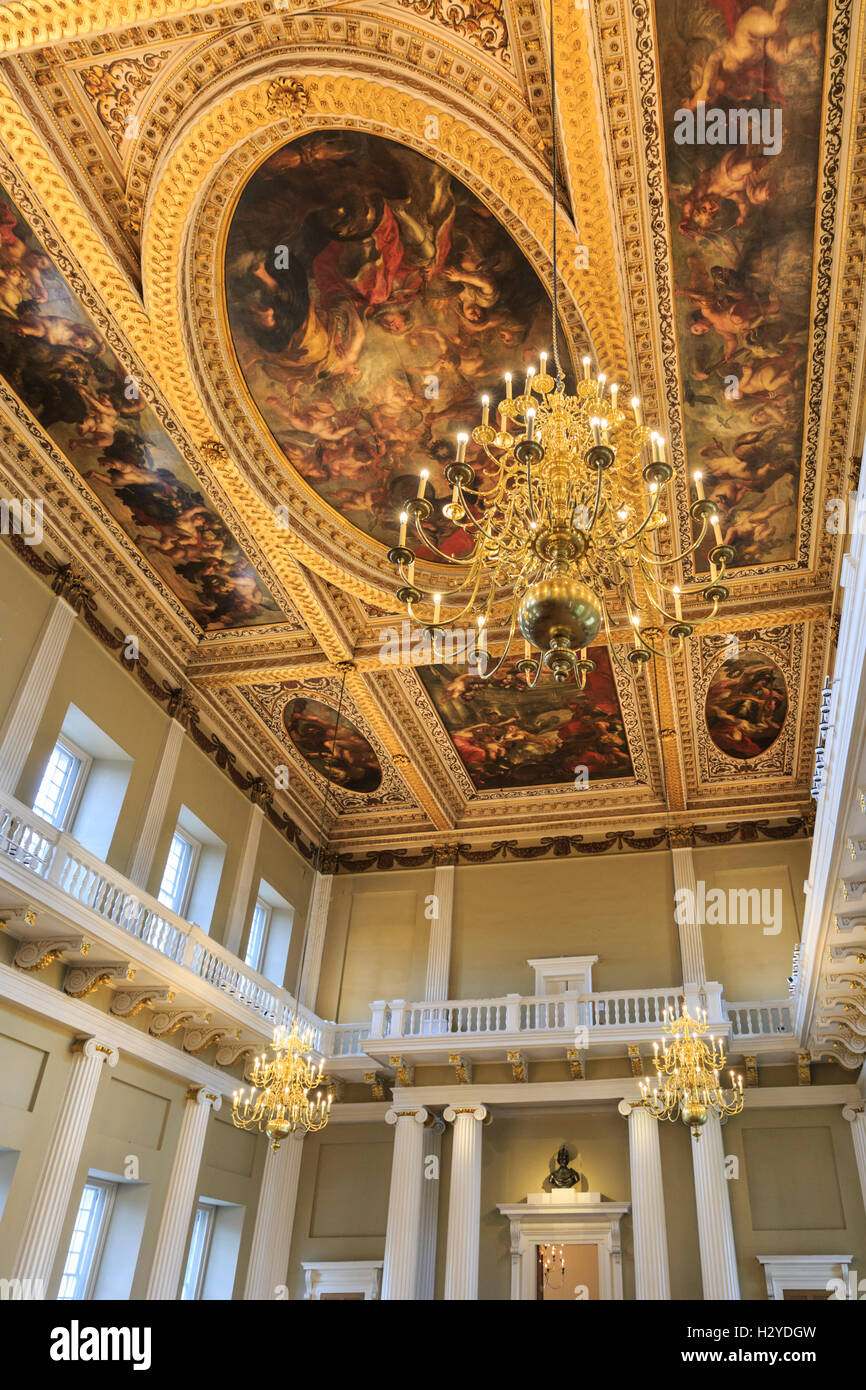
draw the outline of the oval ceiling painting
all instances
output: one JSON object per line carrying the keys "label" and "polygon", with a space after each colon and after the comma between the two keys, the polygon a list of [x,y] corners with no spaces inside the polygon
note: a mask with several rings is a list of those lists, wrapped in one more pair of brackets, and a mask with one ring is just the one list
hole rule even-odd
{"label": "oval ceiling painting", "polygon": [[754,758],[768,749],[778,739],[788,711],[788,695],[784,676],[778,666],[762,653],[754,651],[744,651],[734,658],[726,660],[716,674],[707,692],[706,703],[706,720],[711,740],[720,751],[740,759]]}
{"label": "oval ceiling painting", "polygon": [[270,157],[249,180],[233,216],[226,246],[226,308],[233,344],[249,393],[289,462],[316,492],[354,525],[383,542],[396,544],[400,504],[416,494],[419,471],[427,467],[436,504],[429,528],[445,553],[456,554],[468,546],[464,533],[452,527],[440,510],[451,495],[442,470],[453,458],[456,431],[480,422],[480,396],[486,391],[501,396],[504,372],[519,372],[550,346],[550,299],[523,253],[490,211],[446,170],[405,146],[367,133],[338,131],[305,134]]}
{"label": "oval ceiling painting", "polygon": [[335,741],[336,712],[330,707],[314,699],[299,697],[287,703],[283,711],[283,720],[288,735],[298,752],[316,771],[339,787],[352,792],[368,794],[378,789],[382,779],[382,770],[375,752],[363,734],[341,713]]}

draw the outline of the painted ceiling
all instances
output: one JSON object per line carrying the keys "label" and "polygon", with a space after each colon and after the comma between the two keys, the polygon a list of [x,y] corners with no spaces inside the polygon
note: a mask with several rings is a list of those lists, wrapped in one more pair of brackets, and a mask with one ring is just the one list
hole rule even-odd
{"label": "painted ceiling", "polygon": [[[669,824],[680,829],[807,820],[819,695],[834,639],[842,532],[824,524],[828,503],[848,494],[861,442],[864,103],[863,0],[667,0],[654,6],[554,0],[559,105],[551,122],[547,10],[538,0],[374,0],[253,0],[243,5],[131,1],[120,24],[107,3],[70,2],[62,22],[0,10],[0,103],[0,469],[7,494],[46,498],[44,551],[81,568],[108,631],[135,631],[164,688],[182,689],[207,737],[253,771],[286,816],[312,838],[323,811],[331,847],[349,856],[536,842],[541,832],[606,844]],[[552,142],[560,155],[557,212],[562,334],[572,361],[585,354],[643,406],[671,443],[676,527],[689,540],[688,474],[700,469],[735,557],[726,612],[670,664],[632,680],[599,648],[585,694],[543,680],[532,692],[510,667],[489,684],[407,632],[386,555],[401,504],[426,466],[440,504],[450,440],[477,416],[479,395],[550,345]],[[445,549],[455,542],[437,507],[437,534]]]}
{"label": "painted ceiling", "polygon": [[499,388],[505,371],[523,372],[550,337],[550,301],[523,254],[483,203],[433,160],[378,136],[342,131],[305,134],[270,157],[246,185],[229,227],[225,274],[228,322],[245,384],[289,464],[330,505],[365,532],[389,545],[397,544],[401,504],[416,495],[419,470],[429,471],[437,545],[447,554],[460,553],[468,538],[441,515],[441,504],[451,498],[443,467],[452,460],[454,428],[476,422],[481,394]]}

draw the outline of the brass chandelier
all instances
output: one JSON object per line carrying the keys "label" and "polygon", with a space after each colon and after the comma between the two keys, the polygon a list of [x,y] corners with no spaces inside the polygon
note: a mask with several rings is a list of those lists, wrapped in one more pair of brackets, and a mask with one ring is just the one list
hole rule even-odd
{"label": "brass chandelier", "polygon": [[312,1031],[294,1015],[290,1029],[275,1028],[271,1048],[272,1056],[257,1055],[248,1071],[252,1085],[250,1092],[238,1091],[233,1092],[232,1119],[235,1127],[267,1133],[275,1152],[284,1138],[295,1132],[304,1134],[322,1129],[328,1123],[332,1099],[331,1089],[322,1090],[323,1063],[316,1064],[312,1057]]}
{"label": "brass chandelier", "polygon": [[708,1045],[702,1039],[708,1028],[705,1009],[696,1018],[690,1015],[687,1005],[683,1004],[681,1014],[675,1017],[672,1010],[665,1009],[664,1031],[673,1041],[664,1043],[660,1055],[658,1042],[654,1044],[657,1083],[654,1087],[646,1080],[641,1081],[642,1106],[658,1119],[680,1120],[691,1128],[692,1135],[697,1141],[712,1109],[720,1115],[732,1116],[741,1112],[744,1104],[743,1081],[730,1070],[730,1087],[724,1086],[719,1077],[726,1060],[722,1041],[711,1037]]}
{"label": "brass chandelier", "polygon": [[[323,1076],[323,1059],[316,1065],[313,1055],[313,1028],[300,1018],[297,1004],[293,1004],[290,1027],[275,1026],[269,1056],[262,1054],[255,1057],[247,1072],[251,1091],[233,1091],[232,1120],[235,1127],[267,1133],[275,1153],[284,1138],[293,1133],[302,1135],[323,1129],[328,1124],[334,1092],[328,1078]],[[324,843],[324,828],[331,786],[330,779],[326,781],[313,866],[316,876],[321,872]],[[300,1000],[310,929],[310,917],[308,913],[297,972],[296,998]],[[333,762],[343,704],[347,671],[344,665],[331,746],[331,758]]]}
{"label": "brass chandelier", "polygon": [[[618,384],[590,374],[590,358],[583,358],[583,376],[573,395],[566,394],[558,347],[558,316],[556,84],[553,6],[549,31],[552,130],[552,346],[554,377],[547,373],[547,353],[540,353],[539,370],[528,368],[520,395],[514,393],[515,376],[506,373],[504,398],[492,410],[489,398],[483,396],[481,422],[471,433],[480,453],[475,466],[466,457],[468,434],[458,433],[456,458],[444,470],[453,492],[442,513],[469,536],[473,547],[459,558],[443,553],[426,528],[433,511],[426,470],[421,472],[417,494],[401,511],[399,543],[387,553],[402,582],[396,594],[411,619],[424,625],[434,644],[445,629],[468,620],[486,636],[492,620],[509,624],[504,650],[495,667],[485,661],[479,672],[489,680],[507,659],[518,628],[525,644],[518,668],[533,686],[544,667],[560,682],[574,676],[581,689],[595,666],[586,653],[602,627],[611,655],[624,673],[636,675],[653,656],[674,656],[697,625],[712,620],[729,593],[724,581],[735,551],[724,543],[715,504],[704,496],[701,473],[693,474],[696,496],[688,509],[700,532],[690,547],[675,554],[667,530],[673,503],[664,501],[672,474],[663,439],[644,425],[639,399],[631,400],[631,417],[620,408]],[[423,592],[415,583],[415,551],[406,543],[409,522],[428,551],[459,575],[445,592]],[[683,590],[679,586],[680,565],[703,545],[710,525],[716,544],[708,553],[709,583]],[[631,670],[620,662],[610,631],[620,620],[632,631]],[[694,599],[703,599],[710,611],[697,617],[691,609]]]}
{"label": "brass chandelier", "polygon": [[[467,434],[458,435],[456,459],[444,469],[453,494],[443,513],[473,539],[473,549],[462,558],[445,555],[426,529],[434,505],[426,495],[428,474],[422,471],[417,494],[401,512],[399,544],[388,552],[402,582],[397,594],[412,621],[422,622],[432,637],[461,621],[474,620],[483,633],[494,617],[507,615],[508,633],[500,660],[481,674],[491,678],[507,658],[518,628],[523,638],[523,656],[517,666],[534,686],[544,666],[561,682],[574,675],[582,689],[594,665],[585,652],[602,628],[613,658],[624,672],[611,634],[619,616],[629,623],[634,645],[627,655],[634,673],[654,655],[670,656],[665,637],[671,638],[677,651],[699,623],[712,620],[729,593],[723,579],[735,552],[723,543],[716,505],[704,497],[701,474],[694,474],[696,493],[689,512],[700,528],[692,546],[675,554],[666,534],[670,515],[663,499],[673,471],[665,456],[665,441],[643,423],[639,400],[632,399],[630,416],[619,405],[617,384],[591,375],[589,357],[574,395],[565,394],[562,373],[550,377],[543,352],[539,371],[529,367],[521,394],[515,395],[510,372],[492,424],[489,398],[482,398],[482,416],[471,437],[481,450],[480,473],[466,461]],[[423,593],[414,582],[415,552],[405,543],[410,519],[423,545],[462,575],[447,593]],[[677,583],[679,565],[702,546],[711,525],[716,543],[709,553],[710,583],[683,591]],[[683,604],[699,596],[710,606],[703,617],[684,619]],[[467,596],[458,611],[444,611],[451,598]]]}

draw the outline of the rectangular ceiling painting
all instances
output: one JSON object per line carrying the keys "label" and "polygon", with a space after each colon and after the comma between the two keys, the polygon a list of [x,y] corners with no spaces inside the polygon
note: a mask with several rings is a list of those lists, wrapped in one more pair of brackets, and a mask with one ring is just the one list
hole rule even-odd
{"label": "rectangular ceiling painting", "polygon": [[139,391],[138,383],[119,362],[5,191],[0,187],[0,373],[158,575],[200,626],[208,631],[279,621],[283,618],[275,602],[211,504],[203,496],[192,473]]}
{"label": "rectangular ceiling painting", "polygon": [[736,566],[779,563],[796,557],[801,463],[809,356],[811,291],[822,112],[823,53],[827,10],[825,0],[665,0],[656,10],[686,451],[690,471],[702,470],[708,497],[718,502],[725,542],[734,548]]}
{"label": "rectangular ceiling painting", "polygon": [[618,696],[606,648],[596,647],[587,653],[596,665],[582,694],[573,682],[559,685],[545,672],[534,689],[527,688],[526,679],[510,659],[500,673],[485,680],[456,665],[418,668],[418,673],[475,787],[478,791],[571,783],[578,789],[592,786],[593,782],[634,776]]}

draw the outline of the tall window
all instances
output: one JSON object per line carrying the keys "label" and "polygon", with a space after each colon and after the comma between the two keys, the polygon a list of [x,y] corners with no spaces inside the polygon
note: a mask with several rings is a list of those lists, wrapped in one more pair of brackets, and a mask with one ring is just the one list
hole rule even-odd
{"label": "tall window", "polygon": [[89,760],[80,750],[75,749],[66,741],[58,740],[53,749],[33,805],[34,810],[58,828],[63,828],[68,822],[82,789]]}
{"label": "tall window", "polygon": [[253,913],[246,953],[245,962],[257,971],[261,970],[270,925],[271,909],[260,897],[256,902]]}
{"label": "tall window", "polygon": [[186,1301],[201,1299],[210,1250],[215,1215],[214,1206],[200,1202],[196,1209],[186,1269],[181,1292],[181,1300]]}
{"label": "tall window", "polygon": [[91,1296],[98,1270],[108,1224],[116,1190],[115,1185],[95,1179],[89,1179],[84,1188],[75,1221],[58,1292],[58,1300],[87,1299]]}
{"label": "tall window", "polygon": [[179,915],[183,915],[188,901],[199,845],[189,836],[179,830],[175,830],[170,847],[158,896],[160,902]]}

